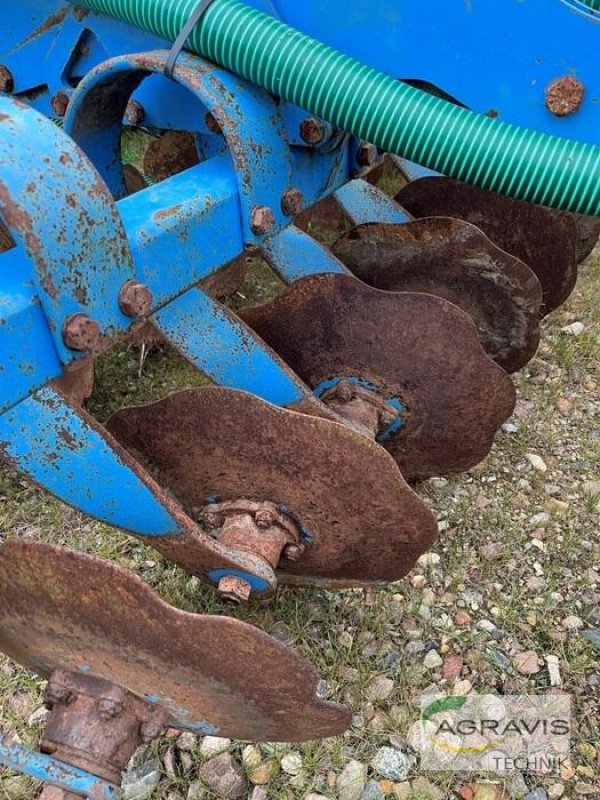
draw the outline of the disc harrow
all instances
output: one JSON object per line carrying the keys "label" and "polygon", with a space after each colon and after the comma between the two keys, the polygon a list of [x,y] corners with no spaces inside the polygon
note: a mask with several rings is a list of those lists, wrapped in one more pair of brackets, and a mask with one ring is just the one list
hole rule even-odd
{"label": "disc harrow", "polygon": [[[600,210],[597,143],[586,144],[575,126],[572,140],[550,138],[557,120],[532,123],[538,134],[473,114],[479,98],[398,82],[403,55],[365,53],[351,24],[345,51],[365,64],[338,55],[262,11],[233,0],[215,0],[190,35],[172,70],[169,47],[184,23],[180,0],[87,0],[78,4],[48,0],[1,12],[9,33],[0,50],[0,456],[67,504],[150,545],[166,559],[213,586],[225,603],[272,602],[281,584],[337,589],[383,585],[404,577],[436,538],[435,516],[408,482],[470,469],[485,458],[516,400],[511,377],[537,352],[541,318],[567,300],[577,277],[577,261],[593,246]],[[0,764],[45,781],[44,800],[117,799],[123,771],[136,748],[161,736],[167,728],[262,741],[299,741],[342,733],[351,722],[347,710],[318,696],[316,669],[291,649],[246,623],[224,616],[185,613],[159,600],[139,578],[121,566],[63,547],[14,538],[0,546],[0,650],[47,681],[48,721],[37,753],[0,731]],[[103,423],[85,405],[94,392],[94,365],[118,343],[147,348],[166,340],[211,386],[183,389],[152,402],[120,408]],[[277,297],[239,307],[250,256],[268,265],[281,284]],[[567,41],[586,66],[590,50],[589,30],[569,18]],[[391,162],[410,181],[393,198],[379,187]],[[350,93],[324,97],[312,74],[324,70]],[[247,57],[247,34],[264,48],[262,69]],[[325,40],[289,3],[281,15]],[[286,57],[285,37],[293,37],[302,55]],[[447,174],[426,174],[413,161]],[[232,37],[232,14],[243,18]],[[423,135],[422,116],[427,110],[430,129]],[[125,154],[128,138],[141,150]]]}

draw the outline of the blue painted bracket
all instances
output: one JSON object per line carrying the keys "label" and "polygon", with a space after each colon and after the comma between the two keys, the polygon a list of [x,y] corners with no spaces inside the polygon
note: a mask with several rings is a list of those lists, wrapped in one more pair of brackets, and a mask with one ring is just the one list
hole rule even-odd
{"label": "blue painted bracket", "polygon": [[0,416],[0,451],[35,481],[69,504],[111,524],[143,536],[168,536],[182,532],[182,526],[167,509],[164,493],[141,468],[133,470],[133,460],[110,440],[99,426],[83,411],[77,412],[55,391],[47,386]]}
{"label": "blue painted bracket", "polygon": [[404,224],[413,218],[388,196],[383,191],[361,179],[355,179],[344,186],[335,193],[335,198],[355,225],[359,225],[374,222]]}
{"label": "blue painted bracket", "polygon": [[21,248],[20,254],[11,249],[0,258],[5,263],[19,257],[23,273],[23,256],[30,262],[29,274],[22,279],[35,279],[36,292],[47,319],[56,350],[64,364],[76,357],[63,343],[62,326],[69,315],[77,312],[90,313],[105,334],[111,335],[131,322],[120,311],[117,299],[120,287],[135,274],[122,224],[111,196],[90,163],[70,139],[46,118],[32,109],[0,96],[0,214],[14,240]]}
{"label": "blue painted bracket", "polygon": [[[209,111],[223,132],[234,167],[238,182],[244,241],[252,245],[263,237],[254,231],[251,224],[252,210],[258,207],[268,207],[273,217],[274,229],[286,225],[288,220],[281,208],[281,198],[291,182],[292,159],[277,105],[268,94],[226,71],[188,53],[182,53],[177,62],[173,78],[198,100],[196,114],[202,117],[202,108]],[[125,195],[125,189],[120,157],[121,124],[127,104],[134,91],[149,75],[162,74],[169,51],[155,51],[116,58],[102,64],[86,76],[74,93],[65,122],[65,130],[85,151],[117,198]]]}
{"label": "blue painted bracket", "polygon": [[294,226],[290,226],[275,236],[265,241],[262,246],[261,250],[265,258],[271,266],[285,282],[290,283],[306,276],[327,273],[350,274],[346,267],[312,237]]}
{"label": "blue painted bracket", "polygon": [[118,800],[121,794],[119,788],[89,773],[41,753],[32,751],[15,742],[11,742],[7,736],[3,737],[0,730],[0,764],[18,773],[27,775],[32,778],[57,787],[66,792],[71,792],[93,800]]}
{"label": "blue painted bracket", "polygon": [[193,288],[155,313],[153,319],[164,334],[179,351],[200,370],[211,377],[218,384],[251,392],[276,405],[291,406],[304,400],[310,395],[310,391],[284,364],[234,313],[199,290]]}

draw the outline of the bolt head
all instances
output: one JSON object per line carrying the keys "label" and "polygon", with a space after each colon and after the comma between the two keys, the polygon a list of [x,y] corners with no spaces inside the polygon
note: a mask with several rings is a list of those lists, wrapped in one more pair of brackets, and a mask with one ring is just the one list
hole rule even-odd
{"label": "bolt head", "polygon": [[10,94],[14,89],[14,79],[12,74],[8,68],[4,65],[0,65],[0,92]]}
{"label": "bolt head", "polygon": [[308,117],[303,120],[300,125],[300,135],[303,141],[313,146],[318,144],[323,140],[324,134],[324,128],[320,120],[314,117]]}
{"label": "bolt head", "polygon": [[585,87],[583,83],[571,76],[566,76],[556,79],[550,82],[546,89],[545,103],[548,110],[556,116],[561,117],[572,115],[578,111],[582,104],[585,91]]}
{"label": "bolt head", "polygon": [[272,512],[267,509],[259,509],[255,514],[255,522],[258,527],[264,529],[271,527],[275,523],[275,518]]}
{"label": "bolt head", "polygon": [[251,210],[250,225],[252,232],[256,235],[263,235],[269,232],[275,223],[275,217],[272,210],[267,206],[256,206]]}
{"label": "bolt head", "polygon": [[52,97],[51,102],[51,106],[59,118],[60,117],[64,117],[67,111],[69,103],[69,96],[65,92],[59,91]]}
{"label": "bolt head", "polygon": [[285,547],[283,551],[283,557],[287,560],[291,562],[295,562],[299,560],[302,554],[303,550],[300,546],[291,544]]}
{"label": "bolt head", "polygon": [[76,693],[69,687],[52,683],[49,683],[44,691],[43,700],[46,707],[50,709],[59,704],[68,705],[74,701],[76,697]]}
{"label": "bolt head", "polygon": [[361,142],[357,152],[357,162],[362,167],[370,167],[377,162],[378,152],[376,146],[367,142]]}
{"label": "bolt head", "polygon": [[135,280],[128,280],[120,289],[118,300],[121,311],[127,316],[135,318],[144,317],[148,316],[152,309],[153,297],[149,288],[144,284]]}
{"label": "bolt head", "polygon": [[221,578],[218,584],[217,591],[219,598],[224,601],[237,605],[248,602],[252,593],[252,589],[249,583],[243,579],[236,576],[226,576]]}
{"label": "bolt head", "polygon": [[141,125],[145,117],[145,110],[141,103],[135,100],[130,100],[127,104],[125,114],[125,119],[130,125],[137,126]]}
{"label": "bolt head", "polygon": [[101,333],[98,323],[81,313],[76,313],[69,316],[65,321],[63,328],[63,340],[65,345],[70,349],[77,351],[90,351],[94,350],[99,341]]}
{"label": "bolt head", "polygon": [[354,396],[354,390],[352,385],[349,381],[345,380],[340,380],[335,389],[335,396],[337,400],[343,403],[347,403],[351,401]]}
{"label": "bolt head", "polygon": [[109,698],[101,698],[98,703],[98,713],[101,718],[106,721],[117,718],[123,711],[124,707],[122,702]]}
{"label": "bolt head", "polygon": [[302,209],[304,199],[300,190],[293,188],[286,191],[283,195],[281,201],[281,209],[284,214],[291,217],[299,214]]}

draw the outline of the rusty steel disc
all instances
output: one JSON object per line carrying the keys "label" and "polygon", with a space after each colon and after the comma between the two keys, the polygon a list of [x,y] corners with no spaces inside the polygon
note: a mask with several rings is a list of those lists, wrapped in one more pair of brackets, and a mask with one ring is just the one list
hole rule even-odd
{"label": "rusty steel disc", "polygon": [[405,482],[390,456],[372,441],[338,423],[275,407],[252,395],[219,387],[180,391],[156,403],[124,409],[108,420],[107,428],[193,516],[211,498],[218,497],[220,502],[243,498],[278,503],[305,529],[309,543],[298,562],[280,561],[277,576],[281,582],[335,586],[350,586],[393,581],[405,575],[434,540],[437,526],[429,510]]}
{"label": "rusty steel disc", "polygon": [[176,609],[157,598],[141,579],[117,564],[48,544],[13,540],[0,547],[0,650],[45,678],[58,668],[106,679],[166,709],[176,721],[201,732],[244,739],[298,741],[342,733],[350,723],[350,714],[340,706],[319,699],[315,693],[319,677],[315,668],[304,658],[251,625],[229,617],[192,614]]}
{"label": "rusty steel disc", "polygon": [[594,217],[578,214],[574,214],[577,230],[577,259],[578,263],[583,262],[591,253],[594,249],[600,236],[600,217]]}
{"label": "rusty steel disc", "polygon": [[547,314],[565,302],[575,286],[577,275],[577,230],[573,215],[510,198],[444,177],[426,177],[408,184],[396,195],[396,201],[415,217],[448,216],[466,220],[479,228],[499,247],[518,258],[534,271],[543,289],[543,313]]}
{"label": "rusty steel disc", "polygon": [[351,376],[374,384],[389,395],[399,397],[407,411],[405,424],[385,445],[407,478],[421,478],[468,469],[483,459],[491,447],[496,430],[512,411],[515,398],[512,382],[506,373],[487,356],[479,342],[476,328],[468,316],[451,303],[435,296],[409,292],[386,292],[374,289],[349,276],[336,274],[325,274],[302,279],[287,288],[281,296],[265,305],[245,310],[242,317],[313,389],[336,376]]}
{"label": "rusty steel disc", "polygon": [[523,262],[499,249],[472,224],[448,217],[430,217],[401,225],[387,224],[370,224],[358,226],[341,237],[332,247],[332,252],[359,278],[369,285],[382,290],[423,292],[445,298],[469,314],[476,324],[482,346],[491,357],[508,372],[514,372],[526,364],[535,354],[539,341],[539,321],[542,298],[542,289],[535,275]]}

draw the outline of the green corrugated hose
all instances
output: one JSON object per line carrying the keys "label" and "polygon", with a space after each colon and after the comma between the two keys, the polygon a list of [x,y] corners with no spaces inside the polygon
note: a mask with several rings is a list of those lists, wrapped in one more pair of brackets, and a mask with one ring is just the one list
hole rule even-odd
{"label": "green corrugated hose", "polygon": [[[214,0],[187,41],[186,49],[205,57],[286,100],[377,146],[454,178],[497,192],[560,209],[600,216],[600,147],[547,135],[488,118],[422,92],[351,59],[271,17],[236,0]],[[123,20],[173,42],[196,6],[198,0],[77,0],[75,4]]]}

